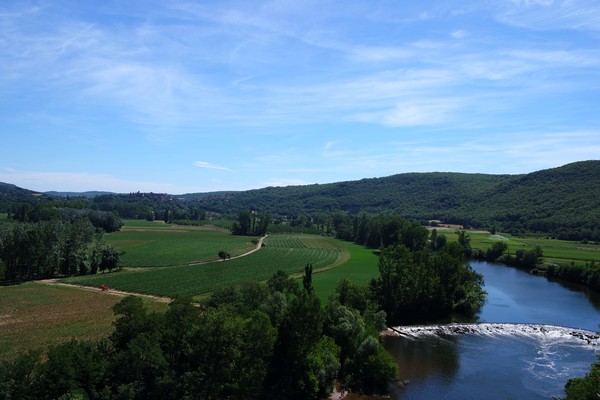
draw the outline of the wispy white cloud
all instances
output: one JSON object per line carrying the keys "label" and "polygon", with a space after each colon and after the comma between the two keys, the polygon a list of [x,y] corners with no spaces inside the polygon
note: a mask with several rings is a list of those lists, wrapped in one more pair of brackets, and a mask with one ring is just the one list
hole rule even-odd
{"label": "wispy white cloud", "polygon": [[[529,85],[527,75],[538,71],[555,71],[559,67],[592,67],[598,64],[598,55],[584,50],[538,50],[512,43],[496,49],[482,51],[479,47],[455,47],[454,41],[423,39],[408,41],[357,44],[335,23],[327,30],[321,24],[335,19],[334,14],[327,11],[320,17],[311,7],[279,3],[269,3],[262,6],[214,7],[187,2],[169,4],[164,13],[172,19],[168,25],[152,22],[112,31],[103,26],[68,20],[49,26],[43,35],[21,28],[14,18],[9,26],[8,65],[5,81],[18,74],[47,81],[49,90],[68,93],[80,103],[111,105],[121,118],[155,131],[149,137],[168,135],[170,128],[208,126],[227,122],[238,125],[262,126],[320,121],[356,120],[391,126],[430,125],[448,121],[461,107],[442,105],[459,84],[472,85],[472,78],[514,84],[518,86]],[[324,49],[346,55],[336,59],[331,68],[340,73],[331,80],[319,80],[309,74],[309,81],[296,86],[286,81],[266,81],[258,73],[266,62],[276,67],[279,61],[269,58],[258,61],[265,53],[288,54],[287,46],[311,58]],[[510,8],[556,7],[552,4],[529,2],[506,2]],[[291,18],[302,14],[316,24],[310,29]],[[220,79],[202,69],[203,62],[210,68],[218,68],[226,72]],[[452,31],[453,38],[468,39],[467,29]],[[364,9],[345,12],[348,18],[357,18],[352,14]],[[161,19],[148,10],[151,21]],[[353,75],[346,71],[356,68],[355,62],[360,66]],[[387,64],[384,69],[376,68],[379,61]],[[42,10],[36,18],[41,22],[45,16]],[[371,66],[364,66],[364,62],[376,62]],[[476,89],[468,96],[477,96]],[[425,12],[430,19],[433,13]]]}
{"label": "wispy white cloud", "polygon": [[411,126],[436,125],[449,122],[453,119],[452,114],[464,107],[463,101],[459,99],[443,99],[424,101],[420,99],[415,102],[406,102],[397,104],[393,109],[381,112],[360,114],[356,116],[359,121],[370,122],[376,122],[395,127]]}
{"label": "wispy white cloud", "polygon": [[335,171],[336,174],[344,174],[358,180],[363,177],[389,175],[401,172],[430,172],[434,171],[496,173],[524,173],[557,166],[580,160],[595,159],[600,152],[600,131],[537,132],[533,135],[526,132],[510,132],[483,133],[474,137],[459,137],[439,135],[431,137],[415,135],[413,140],[387,141],[380,143],[373,141],[365,144],[361,147],[350,147],[322,153],[320,163],[329,167],[323,173]]}
{"label": "wispy white cloud", "polygon": [[[53,134],[61,145],[81,154],[89,148],[68,138],[86,136],[108,148],[112,143],[143,147],[146,154],[186,142],[182,159],[195,160],[194,148],[211,147],[206,153],[228,146],[232,153],[222,165],[197,161],[206,183],[226,170],[235,170],[243,186],[263,184],[271,177],[288,174],[290,180],[272,178],[269,183],[286,184],[345,176],[376,175],[454,165],[478,169],[501,153],[517,171],[528,160],[537,167],[552,158],[566,160],[573,154],[589,158],[588,149],[597,149],[597,142],[583,136],[552,138],[547,132],[582,132],[599,124],[595,108],[600,90],[600,52],[596,45],[600,5],[594,0],[509,0],[486,2],[452,0],[432,3],[407,3],[399,7],[397,1],[264,1],[198,2],[189,0],[164,2],[149,0],[143,7],[134,4],[93,6],[44,2],[38,8],[7,3],[0,6],[0,136],[25,149],[32,145],[18,138]],[[502,146],[486,144],[504,136],[513,138]],[[5,164],[29,168],[16,158]],[[195,180],[199,171],[183,167],[186,172]],[[558,147],[570,150],[561,157]],[[236,139],[233,146],[220,141]],[[65,163],[48,169],[62,170]],[[536,142],[542,133],[547,142]],[[63,176],[67,182],[77,177]],[[523,35],[524,29],[536,30]]]}
{"label": "wispy white cloud", "polygon": [[333,148],[340,142],[337,141],[329,141],[325,143],[323,147],[325,150],[329,150]]}
{"label": "wispy white cloud", "polygon": [[360,47],[350,48],[344,49],[359,61],[382,61],[405,60],[415,56],[415,50],[408,47],[369,47],[364,46]]}
{"label": "wispy white cloud", "polygon": [[462,30],[457,30],[452,32],[451,34],[452,38],[457,39],[461,39],[465,38],[470,35],[469,34],[467,31],[460,29]]}
{"label": "wispy white cloud", "polygon": [[498,11],[497,17],[501,22],[523,28],[535,30],[596,30],[600,29],[600,4],[594,0],[504,0],[506,1],[494,3]]}
{"label": "wispy white cloud", "polygon": [[193,163],[194,166],[202,168],[214,169],[221,170],[227,170],[229,171],[230,169],[219,165],[206,162],[202,161],[197,161]]}

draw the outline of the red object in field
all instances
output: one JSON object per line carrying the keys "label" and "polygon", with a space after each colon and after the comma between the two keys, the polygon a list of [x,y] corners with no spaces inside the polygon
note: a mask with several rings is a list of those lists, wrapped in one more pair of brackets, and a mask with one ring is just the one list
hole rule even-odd
{"label": "red object in field", "polygon": [[108,290],[108,286],[106,284],[102,284],[101,286],[101,290],[103,291],[107,291]]}

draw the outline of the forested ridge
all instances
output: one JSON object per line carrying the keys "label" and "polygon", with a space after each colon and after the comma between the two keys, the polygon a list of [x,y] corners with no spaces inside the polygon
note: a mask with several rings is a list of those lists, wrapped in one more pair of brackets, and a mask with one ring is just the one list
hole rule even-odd
{"label": "forested ridge", "polygon": [[[350,214],[367,213],[371,214],[392,213],[419,221],[440,220],[475,228],[495,229],[513,233],[539,233],[571,240],[600,240],[600,208],[600,160],[575,162],[560,167],[519,175],[502,175],[442,172],[422,173],[407,173],[379,178],[366,178],[361,180],[323,184],[267,188],[236,192],[223,192],[176,195],[148,193],[110,194],[78,199],[88,208],[115,212],[123,218],[150,218],[165,219],[162,214],[166,211],[172,219],[188,219],[203,213],[235,214],[245,210],[253,210],[287,218],[304,216],[310,220],[319,214],[332,215],[340,212]],[[0,188],[0,212],[8,212],[11,204],[27,202],[32,204],[47,201],[57,201],[58,197],[36,194],[4,183]]]}
{"label": "forested ridge", "polygon": [[600,222],[600,211],[598,199],[600,195],[600,161],[582,161],[555,168],[522,175],[501,175],[435,172],[431,173],[408,173],[379,178],[319,185],[283,187],[273,187],[204,198],[201,202],[205,208],[215,211],[236,210],[252,208],[275,214],[294,215],[301,213],[311,215],[319,212],[376,213],[395,213],[408,218],[422,221],[439,220],[475,228],[496,229],[514,233],[538,232],[566,239],[598,238],[600,234],[596,229]]}

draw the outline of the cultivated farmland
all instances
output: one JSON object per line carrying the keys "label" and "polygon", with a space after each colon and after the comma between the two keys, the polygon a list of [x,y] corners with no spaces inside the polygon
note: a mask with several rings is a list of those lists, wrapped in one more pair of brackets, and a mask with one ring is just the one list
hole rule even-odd
{"label": "cultivated farmland", "polygon": [[121,231],[105,235],[105,240],[119,251],[123,253],[122,260],[125,267],[163,267],[218,260],[218,251],[225,251],[233,257],[244,253],[254,248],[251,237],[239,236],[234,236],[225,230],[208,227],[201,227],[166,224],[159,222],[136,221],[128,220]]}
{"label": "cultivated farmland", "polygon": [[204,294],[226,286],[241,284],[246,282],[267,280],[278,270],[282,270],[292,275],[302,273],[305,265],[310,263],[316,271],[339,265],[349,259],[349,251],[332,238],[306,235],[274,235],[268,237],[263,248],[256,252],[240,258],[197,265],[186,265],[137,271],[133,271],[68,278],[65,282],[99,287],[102,283],[106,283],[109,287],[125,291],[144,293],[165,296],[194,296]]}

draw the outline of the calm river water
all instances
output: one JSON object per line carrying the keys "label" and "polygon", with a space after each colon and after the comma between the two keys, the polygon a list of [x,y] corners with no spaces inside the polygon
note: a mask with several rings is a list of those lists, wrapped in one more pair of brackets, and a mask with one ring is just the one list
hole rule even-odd
{"label": "calm river water", "polygon": [[401,370],[401,378],[411,381],[407,386],[396,390],[397,399],[546,399],[564,395],[563,386],[569,378],[585,375],[600,349],[600,341],[594,333],[600,330],[600,295],[578,287],[550,281],[507,266],[483,262],[471,262],[471,266],[484,276],[488,299],[479,316],[478,325],[466,325],[453,330],[442,327],[423,326],[409,329],[406,336],[391,336],[386,338],[386,346],[397,360]]}

